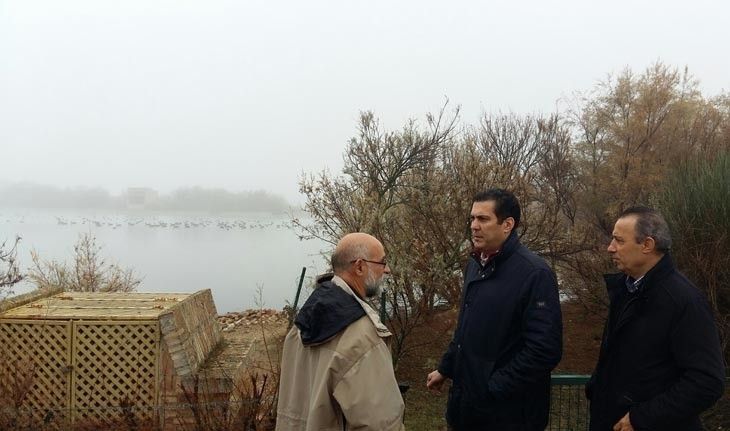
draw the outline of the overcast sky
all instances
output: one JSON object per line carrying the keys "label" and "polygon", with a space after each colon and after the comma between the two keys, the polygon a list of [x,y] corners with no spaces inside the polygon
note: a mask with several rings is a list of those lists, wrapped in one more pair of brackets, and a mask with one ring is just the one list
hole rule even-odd
{"label": "overcast sky", "polygon": [[463,121],[472,124],[483,111],[555,112],[556,102],[628,66],[639,72],[657,60],[680,67],[689,66],[707,96],[730,90],[730,3],[722,1],[494,1],[413,1],[91,0],[0,0],[0,181],[30,181],[61,186],[100,186],[116,193],[130,186],[150,186],[164,192],[182,186],[223,187],[234,191],[266,189],[299,203],[297,181],[302,172],[341,169],[344,145],[355,132],[360,110],[373,110],[387,127],[398,127],[409,117],[423,118],[425,112],[437,110],[448,96],[452,105],[462,105]]}

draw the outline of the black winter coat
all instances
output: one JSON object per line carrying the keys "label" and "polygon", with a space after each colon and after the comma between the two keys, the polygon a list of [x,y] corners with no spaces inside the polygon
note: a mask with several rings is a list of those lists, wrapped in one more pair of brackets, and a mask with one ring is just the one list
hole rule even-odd
{"label": "black winter coat", "polygon": [[453,380],[449,395],[446,417],[449,424],[457,430],[544,430],[548,420],[550,391],[550,373],[560,360],[562,351],[562,324],[559,297],[555,276],[546,263],[520,243],[515,233],[511,233],[500,251],[486,266],[482,266],[477,256],[472,256],[466,268],[458,324],[451,343],[438,368],[439,372]]}
{"label": "black winter coat", "polygon": [[710,308],[703,294],[677,270],[668,253],[645,276],[638,292],[630,294],[625,285],[625,276],[621,274],[605,275],[610,303],[610,313],[605,328],[597,367],[586,388],[586,394],[590,400],[591,423],[590,431],[607,431],[628,412],[634,430],[688,431],[703,430],[698,415],[713,404],[723,394],[724,368],[718,334]]}

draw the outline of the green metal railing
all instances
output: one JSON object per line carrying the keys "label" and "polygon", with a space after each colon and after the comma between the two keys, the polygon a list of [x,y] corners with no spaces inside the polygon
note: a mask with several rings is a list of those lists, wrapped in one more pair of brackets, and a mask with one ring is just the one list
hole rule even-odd
{"label": "green metal railing", "polygon": [[[545,430],[554,431],[584,431],[588,429],[589,421],[589,413],[588,402],[585,397],[584,388],[590,377],[589,375],[560,375],[556,374],[551,376],[551,397],[549,425]],[[730,376],[727,376],[725,397],[730,397]]]}
{"label": "green metal railing", "polygon": [[551,375],[551,392],[550,419],[547,430],[554,431],[584,431],[588,429],[589,417],[588,403],[584,394],[584,387],[590,377],[589,375]]}

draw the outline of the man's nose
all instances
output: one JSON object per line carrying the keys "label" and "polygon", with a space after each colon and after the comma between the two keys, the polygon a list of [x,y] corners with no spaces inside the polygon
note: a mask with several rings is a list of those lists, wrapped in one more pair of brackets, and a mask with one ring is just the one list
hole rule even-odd
{"label": "man's nose", "polygon": [[387,274],[391,274],[391,270],[388,264],[387,263],[384,267],[384,273]]}

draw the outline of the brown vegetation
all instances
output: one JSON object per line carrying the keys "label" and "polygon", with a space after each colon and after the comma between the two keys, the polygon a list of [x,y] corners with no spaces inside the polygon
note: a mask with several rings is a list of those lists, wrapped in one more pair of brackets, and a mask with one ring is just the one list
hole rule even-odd
{"label": "brown vegetation", "polygon": [[[562,293],[599,317],[605,313],[607,302],[601,274],[613,271],[605,251],[616,215],[631,204],[655,204],[677,167],[686,159],[702,160],[730,150],[730,110],[727,95],[708,99],[699,92],[697,81],[688,73],[657,62],[638,76],[628,69],[575,98],[569,111],[552,115],[484,114],[477,125],[461,125],[458,108],[449,113],[445,107],[436,115],[427,115],[425,128],[413,119],[398,131],[385,131],[371,112],[362,113],[358,133],[345,149],[343,171],[339,176],[326,171],[301,178],[300,190],[307,197],[305,208],[314,221],[307,224],[295,220],[303,236],[313,236],[334,244],[342,234],[354,231],[366,231],[383,240],[393,274],[386,299],[391,328],[395,334],[394,355],[396,362],[406,354],[412,331],[440,306],[457,307],[461,288],[461,273],[469,248],[468,210],[474,193],[487,187],[503,187],[515,191],[523,205],[523,221],[518,233],[525,244],[549,261],[558,276]],[[675,258],[681,263],[691,261],[691,255],[678,248]],[[714,295],[705,279],[697,279],[699,286]],[[715,226],[705,225],[701,228],[712,233]],[[723,323],[723,312],[718,309],[718,320]],[[680,226],[672,226],[677,236]],[[702,259],[713,258],[707,252]]]}
{"label": "brown vegetation", "polygon": [[42,260],[35,251],[31,252],[33,264],[28,273],[28,278],[40,289],[61,288],[66,291],[93,292],[127,292],[134,291],[141,282],[131,269],[123,269],[115,264],[108,264],[101,254],[102,247],[96,243],[96,238],[91,234],[81,234],[78,241],[74,246],[73,264],[69,266],[61,262]]}
{"label": "brown vegetation", "polygon": [[0,245],[0,300],[2,300],[4,296],[11,287],[22,280],[24,278],[20,271],[17,260],[17,245],[21,238],[17,237],[13,243],[9,248],[6,246],[7,242],[3,241]]}

